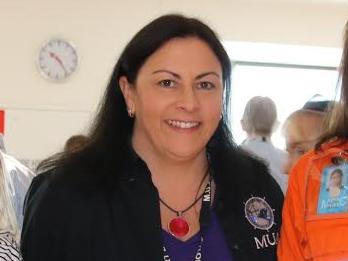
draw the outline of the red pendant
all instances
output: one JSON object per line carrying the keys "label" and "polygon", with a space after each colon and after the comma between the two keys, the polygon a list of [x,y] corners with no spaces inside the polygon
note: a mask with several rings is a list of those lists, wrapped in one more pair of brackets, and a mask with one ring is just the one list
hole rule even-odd
{"label": "red pendant", "polygon": [[187,235],[189,231],[189,225],[187,221],[181,217],[177,217],[173,219],[172,219],[168,225],[168,228],[171,234],[178,238],[183,237]]}

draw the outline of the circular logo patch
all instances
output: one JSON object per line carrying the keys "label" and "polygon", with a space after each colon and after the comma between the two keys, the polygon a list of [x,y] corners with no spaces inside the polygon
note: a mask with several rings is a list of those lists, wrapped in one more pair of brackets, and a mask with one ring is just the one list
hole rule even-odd
{"label": "circular logo patch", "polygon": [[245,204],[245,216],[249,222],[255,229],[268,230],[273,226],[274,222],[274,217],[273,210],[267,202],[263,199],[259,197],[251,197]]}

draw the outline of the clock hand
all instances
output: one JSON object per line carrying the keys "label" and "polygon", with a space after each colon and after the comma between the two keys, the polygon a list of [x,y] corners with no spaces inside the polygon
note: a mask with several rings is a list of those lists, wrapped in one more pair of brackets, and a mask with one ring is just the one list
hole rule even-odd
{"label": "clock hand", "polygon": [[64,71],[66,75],[67,73],[67,71],[62,61],[55,53],[51,52],[49,53],[51,58],[55,59],[62,68]]}

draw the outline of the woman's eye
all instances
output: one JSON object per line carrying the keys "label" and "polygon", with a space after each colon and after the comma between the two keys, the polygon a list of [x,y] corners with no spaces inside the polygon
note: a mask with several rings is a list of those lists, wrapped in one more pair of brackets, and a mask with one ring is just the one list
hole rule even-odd
{"label": "woman's eye", "polygon": [[305,150],[300,148],[296,148],[295,151],[296,154],[301,155],[305,154],[307,152]]}
{"label": "woman's eye", "polygon": [[298,147],[287,147],[286,150],[289,154],[300,156],[306,153],[306,150],[302,148]]}
{"label": "woman's eye", "polygon": [[171,80],[165,79],[167,80],[163,80],[159,82],[159,85],[162,87],[167,88],[171,88],[175,86],[175,82]]}
{"label": "woman's eye", "polygon": [[202,89],[207,89],[205,90],[213,89],[215,87],[214,84],[213,84],[210,82],[200,82],[198,85],[199,88]]}

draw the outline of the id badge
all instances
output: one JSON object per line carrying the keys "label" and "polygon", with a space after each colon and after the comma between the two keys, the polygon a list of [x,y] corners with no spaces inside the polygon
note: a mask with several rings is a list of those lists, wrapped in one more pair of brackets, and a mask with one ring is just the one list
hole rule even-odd
{"label": "id badge", "polygon": [[327,152],[321,154],[316,158],[314,159],[306,174],[306,186],[305,212],[307,218],[321,218],[330,214],[338,216],[344,215],[344,216],[348,215],[348,153],[345,151],[336,149],[332,149]]}
{"label": "id badge", "polygon": [[317,214],[331,214],[348,213],[348,165],[345,161],[339,165],[335,165],[329,166],[322,170],[321,186],[319,194],[317,210]]}

